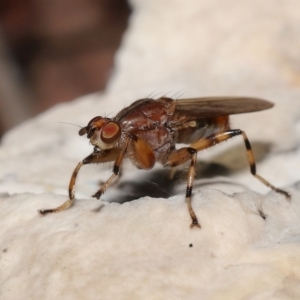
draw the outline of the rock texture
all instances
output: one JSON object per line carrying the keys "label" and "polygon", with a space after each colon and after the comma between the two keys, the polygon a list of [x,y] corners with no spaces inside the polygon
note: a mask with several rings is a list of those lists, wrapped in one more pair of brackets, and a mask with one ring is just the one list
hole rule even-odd
{"label": "rock texture", "polygon": [[[12,130],[4,137],[0,150],[0,204],[0,299],[11,299],[62,299],[300,299],[300,183],[299,179],[300,143],[300,88],[299,83],[300,57],[298,53],[300,39],[299,2],[295,0],[273,1],[228,1],[214,0],[207,2],[170,0],[166,1],[132,0],[133,13],[130,25],[116,59],[116,68],[106,93],[87,96],[67,104],[60,105]],[[103,196],[103,203],[88,198],[111,173],[111,165],[83,167],[76,190],[78,200],[72,208],[60,213],[42,217],[37,213],[37,209],[57,206],[66,200],[68,181],[76,163],[93,151],[86,138],[77,136],[77,128],[57,122],[70,122],[83,126],[95,115],[112,115],[135,100],[149,95],[183,97],[215,95],[246,95],[267,98],[276,104],[273,109],[253,114],[233,116],[232,127],[246,130],[256,155],[258,172],[275,185],[285,189],[293,195],[291,201],[271,191],[250,175],[242,142],[239,138],[199,154],[199,168],[194,188],[193,204],[203,229],[189,229],[190,220],[184,200],[184,176],[180,175],[172,184],[165,179],[165,172],[158,168],[150,172],[139,172],[129,164],[124,165],[124,175],[118,185]],[[262,208],[267,218],[263,220],[257,212]]]}

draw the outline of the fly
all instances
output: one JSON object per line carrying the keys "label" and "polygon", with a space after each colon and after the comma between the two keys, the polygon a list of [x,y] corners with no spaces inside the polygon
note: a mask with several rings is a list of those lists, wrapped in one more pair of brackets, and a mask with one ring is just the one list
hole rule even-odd
{"label": "fly", "polygon": [[[86,135],[94,147],[93,153],[78,163],[71,177],[69,185],[69,199],[59,207],[51,209],[38,210],[41,215],[64,210],[73,204],[75,197],[75,184],[78,173],[82,166],[95,163],[114,162],[112,174],[96,193],[92,197],[99,199],[108,188],[113,184],[120,173],[120,168],[124,159],[129,159],[138,169],[151,170],[156,162],[161,163],[164,167],[173,168],[190,161],[187,178],[186,194],[185,198],[192,221],[190,227],[201,227],[191,203],[192,191],[197,159],[197,152],[225,141],[235,136],[242,136],[245,145],[247,157],[252,175],[274,191],[282,194],[289,199],[290,194],[274,186],[256,172],[256,167],[254,154],[249,141],[245,132],[239,129],[230,129],[229,116],[233,114],[237,114],[260,111],[273,107],[273,103],[260,99],[244,97],[213,97],[175,100],[167,97],[163,97],[156,100],[147,98],[135,101],[129,106],[123,109],[113,118],[107,118],[99,116],[93,118],[87,125],[79,130],[79,136]],[[187,147],[176,149],[176,143],[188,144]]]}

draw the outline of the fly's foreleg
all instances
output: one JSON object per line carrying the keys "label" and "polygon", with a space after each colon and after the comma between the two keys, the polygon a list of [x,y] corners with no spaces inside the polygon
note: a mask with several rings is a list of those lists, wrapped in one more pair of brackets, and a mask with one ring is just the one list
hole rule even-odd
{"label": "fly's foreleg", "polygon": [[188,161],[188,160],[192,161],[189,167],[187,184],[186,193],[186,201],[188,208],[192,221],[191,225],[190,226],[191,228],[195,226],[201,228],[196,215],[192,207],[191,202],[192,191],[194,178],[195,176],[195,171],[197,159],[197,150],[194,150],[196,149],[189,147],[185,147],[187,148],[182,148],[178,150],[173,151],[168,157],[166,162],[165,162],[164,166],[171,167],[175,167],[184,163]]}
{"label": "fly's foreleg", "polygon": [[51,209],[47,209],[37,210],[40,214],[44,215],[48,213],[59,212],[64,210],[68,208],[73,204],[75,197],[75,185],[77,177],[78,174],[80,169],[83,165],[95,163],[99,163],[113,161],[117,156],[117,151],[97,152],[96,151],[90,155],[78,164],[73,172],[70,180],[68,192],[69,192],[69,199],[61,205],[55,208]]}
{"label": "fly's foreleg", "polygon": [[58,212],[66,209],[72,205],[75,197],[74,194],[74,188],[77,175],[80,169],[83,165],[83,162],[78,163],[78,164],[73,172],[69,185],[69,199],[61,205],[55,208],[51,209],[46,209],[38,210],[39,213],[43,215],[47,214],[48,213]]}
{"label": "fly's foreleg", "polygon": [[269,187],[276,192],[279,193],[283,194],[287,199],[290,199],[290,194],[274,186],[269,182],[258,174],[256,172],[256,166],[255,161],[254,154],[247,136],[244,131],[237,129],[233,130],[229,130],[224,132],[214,134],[204,139],[200,139],[200,140],[192,144],[191,146],[199,151],[207,148],[219,143],[227,140],[233,137],[238,135],[242,135],[246,149],[247,158],[250,166],[250,170],[253,176],[254,176],[264,184]]}

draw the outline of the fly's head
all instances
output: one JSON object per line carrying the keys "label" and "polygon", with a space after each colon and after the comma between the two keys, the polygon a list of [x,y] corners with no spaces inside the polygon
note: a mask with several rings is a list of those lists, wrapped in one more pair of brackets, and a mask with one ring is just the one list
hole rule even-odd
{"label": "fly's head", "polygon": [[119,124],[115,122],[108,118],[104,118],[99,116],[97,116],[90,121],[87,125],[79,130],[79,135],[81,136],[87,133],[87,138],[89,138],[92,145],[104,150],[105,149],[110,149],[116,146],[120,138],[121,134],[121,128]]}

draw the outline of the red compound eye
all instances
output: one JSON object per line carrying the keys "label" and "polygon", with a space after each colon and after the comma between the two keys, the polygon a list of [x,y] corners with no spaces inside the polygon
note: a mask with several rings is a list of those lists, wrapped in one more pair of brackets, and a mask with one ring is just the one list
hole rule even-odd
{"label": "red compound eye", "polygon": [[120,127],[117,123],[113,122],[110,122],[104,126],[101,132],[101,140],[105,143],[110,144],[114,142],[119,138],[121,134],[121,130]]}

